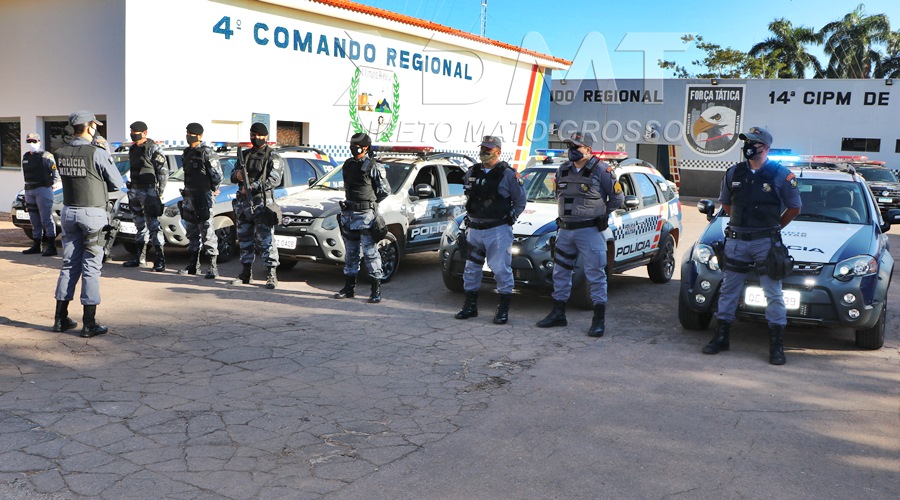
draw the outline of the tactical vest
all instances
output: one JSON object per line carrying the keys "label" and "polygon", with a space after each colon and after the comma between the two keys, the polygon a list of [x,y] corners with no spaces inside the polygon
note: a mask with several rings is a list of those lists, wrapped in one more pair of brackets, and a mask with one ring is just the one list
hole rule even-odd
{"label": "tactical vest", "polygon": [[731,192],[731,210],[730,225],[734,227],[747,228],[771,228],[780,226],[781,209],[782,205],[775,185],[774,178],[778,170],[776,165],[767,162],[754,175],[751,171],[747,162],[742,162],[735,166],[730,186]]}
{"label": "tactical vest", "polygon": [[376,202],[377,198],[373,187],[371,178],[366,171],[366,161],[361,161],[351,158],[344,164],[343,171],[344,186],[347,200],[354,202]]}
{"label": "tactical vest", "polygon": [[598,160],[591,159],[580,172],[576,172],[574,164],[570,163],[562,168],[557,179],[558,216],[564,220],[570,221],[596,219],[606,215],[606,203],[604,199],[604,193],[595,187],[591,181],[592,174],[600,167]]}
{"label": "tactical vest", "polygon": [[129,149],[130,171],[130,179],[133,184],[148,186],[155,186],[157,183],[155,168],[151,160],[155,144],[149,139],[142,145],[134,145]]}
{"label": "tactical vest", "polygon": [[50,187],[53,183],[51,171],[44,163],[44,152],[27,152],[23,157],[22,170],[23,168],[24,179],[27,188],[30,188],[43,186]]}
{"label": "tactical vest", "polygon": [[466,193],[468,197],[466,204],[466,209],[470,218],[483,219],[502,219],[509,215],[512,205],[511,197],[499,196],[499,186],[508,167],[505,163],[498,163],[486,173],[482,164],[476,164],[472,169],[472,176],[466,180]]}
{"label": "tactical vest", "polygon": [[76,207],[100,207],[105,208],[108,199],[106,183],[94,164],[94,152],[98,147],[88,144],[75,146],[65,146],[56,151],[58,169],[62,180],[64,205]]}
{"label": "tactical vest", "polygon": [[186,188],[194,190],[199,190],[212,191],[212,184],[207,166],[208,160],[211,150],[209,146],[202,145],[195,148],[188,147],[183,152],[184,183]]}

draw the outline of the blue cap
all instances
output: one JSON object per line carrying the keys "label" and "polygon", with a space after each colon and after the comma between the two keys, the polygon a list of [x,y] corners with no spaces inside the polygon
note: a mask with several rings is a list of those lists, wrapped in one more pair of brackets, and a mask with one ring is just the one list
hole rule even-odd
{"label": "blue cap", "polygon": [[89,124],[95,122],[99,124],[103,124],[98,121],[93,113],[89,111],[83,110],[79,110],[69,115],[68,120],[69,125],[76,126],[74,125]]}
{"label": "blue cap", "polygon": [[481,146],[492,149],[495,148],[500,148],[501,150],[502,141],[499,137],[495,136],[484,136],[482,140]]}

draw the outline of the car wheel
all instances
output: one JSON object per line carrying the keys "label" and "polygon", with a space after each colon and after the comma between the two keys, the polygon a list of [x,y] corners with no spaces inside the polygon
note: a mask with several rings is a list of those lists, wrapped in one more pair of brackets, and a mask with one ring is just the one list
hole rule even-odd
{"label": "car wheel", "polygon": [[400,256],[398,243],[395,236],[389,232],[378,244],[378,250],[380,254],[382,263],[382,270],[383,276],[381,282],[385,283],[392,279],[398,269]]}
{"label": "car wheel", "polygon": [[684,328],[690,330],[705,330],[711,322],[712,316],[711,312],[702,313],[692,310],[687,303],[683,293],[679,293],[678,312],[679,321]]}
{"label": "car wheel", "polygon": [[293,269],[299,262],[295,260],[280,260],[279,264],[277,267],[278,271],[288,271]]}
{"label": "car wheel", "polygon": [[886,320],[887,304],[885,300],[882,304],[879,318],[875,325],[870,329],[856,330],[856,345],[863,349],[877,350],[883,347],[885,334]]}
{"label": "car wheel", "polygon": [[123,241],[122,243],[123,247],[128,253],[132,254],[136,254],[137,252],[137,245],[135,242],[131,241],[132,242],[127,242]]}
{"label": "car wheel", "polygon": [[453,292],[460,293],[464,292],[464,282],[462,278],[454,276],[447,271],[442,269],[442,276],[445,287],[449,290]]}
{"label": "car wheel", "polygon": [[[24,228],[23,231],[26,237],[30,240],[33,238],[31,228]],[[60,232],[56,234],[61,234],[61,232]]]}
{"label": "car wheel", "polygon": [[647,265],[648,275],[652,282],[659,283],[666,283],[670,281],[674,273],[676,263],[675,252],[675,241],[673,236],[669,233],[665,233],[660,247],[658,256]]}
{"label": "car wheel", "polygon": [[229,218],[227,224],[215,230],[216,235],[218,242],[218,263],[224,263],[230,261],[234,255],[237,248],[236,233],[236,229],[232,221]]}

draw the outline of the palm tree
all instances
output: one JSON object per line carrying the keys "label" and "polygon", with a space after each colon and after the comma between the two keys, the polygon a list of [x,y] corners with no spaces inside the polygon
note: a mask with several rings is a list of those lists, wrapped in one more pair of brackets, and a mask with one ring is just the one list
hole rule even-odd
{"label": "palm tree", "polygon": [[865,13],[863,4],[859,4],[855,10],[845,15],[843,19],[826,24],[818,34],[825,40],[824,52],[831,57],[825,72],[828,78],[871,78],[874,68],[881,59],[881,54],[873,48],[874,44],[889,42],[892,37],[889,20],[885,14],[869,15]]}
{"label": "palm tree", "polygon": [[875,67],[873,77],[878,78],[900,78],[900,30],[893,33],[887,45],[887,53],[885,57],[881,58]]}
{"label": "palm tree", "polygon": [[779,18],[770,23],[768,27],[773,36],[753,46],[748,53],[752,57],[776,58],[781,64],[776,78],[805,78],[806,67],[812,67],[816,76],[821,76],[823,72],[820,64],[816,57],[810,54],[805,47],[806,44],[822,44],[822,37],[813,29],[802,26],[794,27],[790,21],[783,18]]}

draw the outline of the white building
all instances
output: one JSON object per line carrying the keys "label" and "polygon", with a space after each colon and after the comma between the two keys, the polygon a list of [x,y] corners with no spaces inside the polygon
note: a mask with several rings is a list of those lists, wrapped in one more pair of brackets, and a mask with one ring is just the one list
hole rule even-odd
{"label": "white building", "polygon": [[137,120],[147,122],[151,139],[183,146],[186,124],[199,121],[205,128],[205,142],[249,141],[249,126],[256,120],[268,123],[271,142],[318,147],[340,159],[349,155],[346,142],[355,131],[367,131],[375,141],[433,145],[439,149],[476,154],[482,134],[499,135],[504,141],[504,158],[518,162],[547,140],[547,130],[534,130],[534,123],[549,123],[549,78],[551,70],[568,68],[567,61],[406,16],[343,0],[237,0],[228,2],[197,0],[10,0],[0,3],[0,34],[10,43],[0,56],[4,73],[0,112],[0,203],[10,203],[22,180],[19,165],[27,132],[38,131],[51,152],[60,146],[67,114],[79,109],[92,110],[104,124],[101,133],[114,143],[127,141],[129,124]]}

